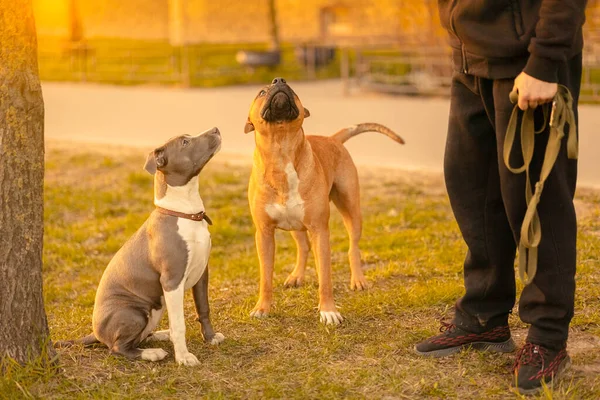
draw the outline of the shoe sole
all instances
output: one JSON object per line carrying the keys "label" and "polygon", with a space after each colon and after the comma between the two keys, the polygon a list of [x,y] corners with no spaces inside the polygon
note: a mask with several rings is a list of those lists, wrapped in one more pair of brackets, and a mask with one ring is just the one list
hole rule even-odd
{"label": "shoe sole", "polygon": [[[551,382],[547,383],[546,385],[552,382],[557,382],[561,378],[565,371],[569,369],[571,365],[570,357],[567,356],[563,361],[559,367],[556,373]],[[543,390],[543,386],[541,386],[536,388],[528,389],[517,388],[518,393],[522,395],[531,395],[539,393]]]}
{"label": "shoe sole", "polygon": [[512,352],[516,349],[516,345],[512,338],[504,342],[474,342],[454,347],[426,352],[421,352],[415,348],[416,353],[422,356],[438,358],[449,356],[460,352],[465,349],[473,349],[483,351],[506,353]]}

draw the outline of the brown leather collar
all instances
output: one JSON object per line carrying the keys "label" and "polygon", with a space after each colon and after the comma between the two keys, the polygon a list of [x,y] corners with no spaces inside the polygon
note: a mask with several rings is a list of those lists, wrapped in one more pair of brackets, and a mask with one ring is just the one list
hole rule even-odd
{"label": "brown leather collar", "polygon": [[204,211],[200,212],[196,214],[188,214],[175,211],[166,209],[158,206],[156,206],[156,210],[161,213],[168,215],[187,219],[195,221],[200,221],[205,220],[210,225],[212,225],[212,220],[206,215]]}

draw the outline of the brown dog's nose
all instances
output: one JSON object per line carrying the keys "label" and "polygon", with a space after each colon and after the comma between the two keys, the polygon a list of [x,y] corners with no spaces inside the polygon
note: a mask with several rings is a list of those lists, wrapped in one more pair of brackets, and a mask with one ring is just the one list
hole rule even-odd
{"label": "brown dog's nose", "polygon": [[286,84],[286,80],[285,79],[280,77],[276,77],[272,82],[272,84],[276,85],[279,84]]}

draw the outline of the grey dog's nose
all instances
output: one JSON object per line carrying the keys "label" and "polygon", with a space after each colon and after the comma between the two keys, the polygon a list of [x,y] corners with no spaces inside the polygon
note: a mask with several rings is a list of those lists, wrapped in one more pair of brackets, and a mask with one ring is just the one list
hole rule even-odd
{"label": "grey dog's nose", "polygon": [[276,77],[272,82],[272,84],[276,84],[274,85],[281,84],[285,84],[286,82],[286,80],[285,79],[280,77]]}

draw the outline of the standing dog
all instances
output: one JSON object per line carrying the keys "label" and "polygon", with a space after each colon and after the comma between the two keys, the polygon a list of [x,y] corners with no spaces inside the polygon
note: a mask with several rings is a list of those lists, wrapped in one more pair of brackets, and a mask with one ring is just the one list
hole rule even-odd
{"label": "standing dog", "polygon": [[[172,340],[176,363],[191,366],[199,365],[198,359],[188,351],[185,338],[184,301],[184,290],[192,288],[194,300],[204,339],[212,344],[219,344],[224,338],[223,334],[214,332],[209,317],[208,288],[208,261],[211,248],[211,240],[204,206],[198,191],[199,172],[221,147],[221,137],[218,129],[214,128],[197,136],[181,136],[172,139],[149,154],[144,168],[154,176],[155,209],[144,223],[115,255],[105,270],[96,293],[93,315],[93,333],[77,341],[85,345],[101,342],[108,346],[111,352],[132,359],[155,361],[163,360],[167,354],[162,348],[137,348],[145,339]],[[166,305],[170,330],[153,332],[160,321]]]}
{"label": "standing dog", "polygon": [[275,249],[274,238],[275,229],[290,230],[297,245],[297,259],[295,268],[285,282],[285,286],[300,286],[304,280],[306,263],[310,248],[309,237],[315,254],[319,284],[319,306],[321,323],[338,324],[343,320],[334,303],[331,279],[331,261],[329,235],[330,199],[335,204],[342,216],[350,238],[349,255],[351,273],[350,288],[361,290],[368,286],[361,268],[360,251],[358,245],[361,236],[362,222],[359,200],[359,182],[356,168],[349,153],[343,145],[346,140],[363,132],[374,131],[382,133],[401,144],[405,141],[386,127],[378,124],[362,124],[340,131],[331,137],[315,136],[305,136],[302,125],[304,119],[310,115],[297,96],[283,78],[275,78],[272,83],[261,90],[253,101],[244,133],[255,131],[256,144],[248,192],[249,205],[256,230],[255,240],[260,264],[260,290],[258,302],[250,314],[255,317],[263,317],[269,313],[272,303],[272,281]]}

